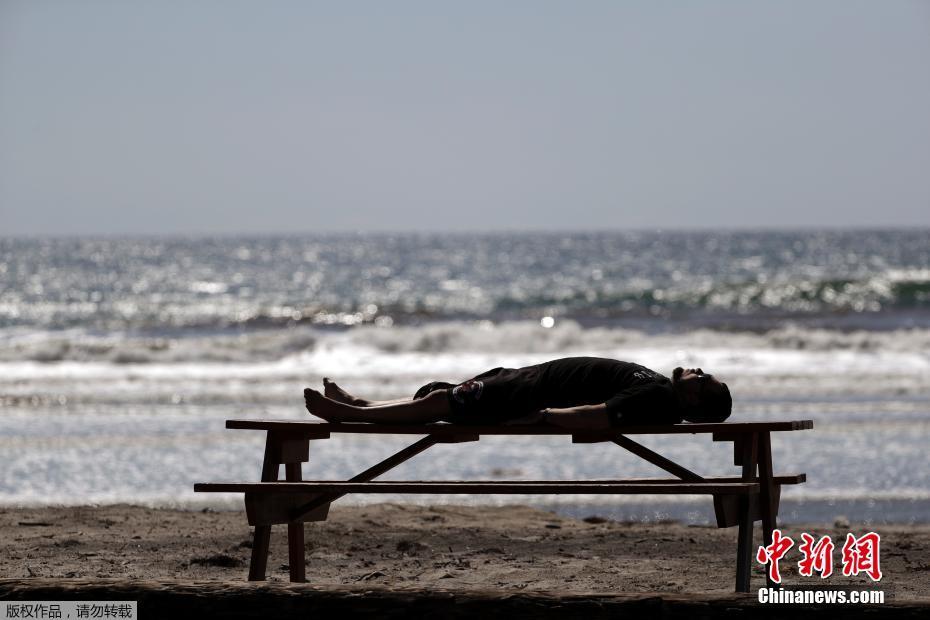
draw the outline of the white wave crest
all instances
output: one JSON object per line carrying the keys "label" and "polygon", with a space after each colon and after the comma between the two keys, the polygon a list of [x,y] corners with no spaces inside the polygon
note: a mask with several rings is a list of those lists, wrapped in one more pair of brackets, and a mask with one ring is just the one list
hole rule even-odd
{"label": "white wave crest", "polygon": [[364,325],[341,331],[304,326],[204,334],[195,332],[160,336],[142,335],[129,332],[93,333],[83,330],[30,331],[0,329],[0,362],[94,362],[118,365],[212,363],[256,363],[280,361],[320,354],[415,355],[469,355],[555,358],[564,355],[610,355],[627,351],[684,352],[689,355],[707,351],[725,351],[729,356],[769,353],[785,356],[824,353],[892,355],[901,353],[926,359],[925,351],[930,350],[930,329],[906,329],[882,332],[815,329],[789,325],[763,333],[719,331],[705,328],[654,334],[623,327],[583,327],[573,320],[556,320],[544,324],[536,321],[501,322],[438,322],[417,326],[386,326]]}

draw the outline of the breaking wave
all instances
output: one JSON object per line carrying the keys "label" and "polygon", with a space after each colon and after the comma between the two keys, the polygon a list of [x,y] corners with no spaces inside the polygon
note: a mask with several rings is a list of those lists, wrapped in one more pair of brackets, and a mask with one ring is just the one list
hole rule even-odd
{"label": "breaking wave", "polygon": [[316,351],[348,348],[383,353],[441,353],[472,352],[509,354],[570,354],[582,352],[648,348],[697,350],[724,346],[731,351],[770,350],[783,351],[883,353],[905,352],[922,354],[930,349],[930,329],[917,328],[888,331],[842,331],[789,325],[764,332],[725,332],[705,328],[656,334],[628,328],[585,327],[573,320],[561,320],[546,328],[538,321],[519,321],[496,323],[488,321],[455,321],[430,323],[425,325],[381,327],[366,325],[340,331],[309,326],[203,334],[182,333],[169,336],[154,336],[120,332],[98,334],[82,329],[37,332],[19,329],[0,330],[0,362],[28,361],[47,363],[70,361],[122,364],[175,363],[250,363],[279,360]]}

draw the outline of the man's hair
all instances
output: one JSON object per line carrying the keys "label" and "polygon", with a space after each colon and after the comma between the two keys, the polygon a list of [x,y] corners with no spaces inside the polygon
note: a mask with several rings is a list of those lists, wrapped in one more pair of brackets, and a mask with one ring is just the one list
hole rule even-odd
{"label": "man's hair", "polygon": [[721,382],[721,388],[705,390],[701,397],[701,402],[696,406],[688,407],[682,416],[689,422],[723,422],[731,415],[732,407],[732,397],[726,384]]}

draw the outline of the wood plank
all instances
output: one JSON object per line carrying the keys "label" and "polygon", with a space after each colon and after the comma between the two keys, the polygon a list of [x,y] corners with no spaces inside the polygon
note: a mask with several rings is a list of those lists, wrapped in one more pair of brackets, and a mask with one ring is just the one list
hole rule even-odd
{"label": "wood plank", "polygon": [[[714,494],[715,501],[731,497],[732,493],[757,493],[756,486],[730,482],[716,485],[685,483],[671,479],[660,485],[653,479],[628,482],[623,484],[608,484],[598,481],[589,481],[585,484],[554,484],[550,481],[521,486],[522,490],[514,491],[512,481],[483,482],[480,489],[475,489],[476,483],[471,481],[461,481],[425,487],[418,481],[398,481],[370,483],[348,487],[351,483],[305,480],[296,492],[293,488],[285,488],[285,492],[279,492],[285,483],[270,483],[273,487],[263,486],[259,483],[217,483],[198,485],[197,491],[244,492],[249,524],[255,526],[309,521],[321,501],[328,503],[350,492],[411,493],[480,493],[485,494],[508,493],[587,493],[646,494],[651,493],[689,495]],[[319,493],[333,488],[336,483],[340,486],[334,491]],[[727,494],[717,493],[723,487]],[[571,490],[565,491],[564,486],[569,486]]]}
{"label": "wood plank", "polygon": [[[317,517],[317,513],[320,508],[328,510],[330,506],[331,498],[320,494],[310,492],[303,494],[279,494],[253,493],[245,492],[246,511],[248,524],[253,526],[282,524],[301,523],[325,520]],[[321,507],[302,513],[298,518],[294,518],[294,510],[313,501],[325,498],[325,502]]]}
{"label": "wood plank", "polygon": [[[491,485],[498,484],[513,484],[532,483],[539,484],[552,483],[575,484],[583,485],[588,484],[681,484],[686,482],[676,478],[626,478],[622,479],[593,479],[573,480],[569,479],[523,480],[402,480],[378,481],[382,485],[399,484],[439,483],[458,485],[479,483]],[[772,481],[779,485],[786,484],[800,484],[806,482],[806,473],[798,474],[785,474],[774,476]],[[738,476],[705,477],[704,482],[725,483],[732,483],[747,482]],[[198,483],[194,485],[194,490],[198,492],[218,492],[209,487],[213,484],[229,484],[228,483]],[[301,482],[312,483],[321,483],[325,484],[339,481],[316,479],[305,479]],[[758,482],[757,478],[749,482]],[[252,482],[244,484],[256,484]]]}
{"label": "wood plank", "polygon": [[[531,483],[542,484],[546,483],[587,484],[617,483],[622,484],[662,484],[689,483],[677,478],[625,478],[621,479],[609,478],[601,479],[543,479],[535,480],[531,479],[509,480],[400,480],[378,481],[379,484],[408,484],[425,483],[470,484],[479,483],[486,484],[512,484]],[[773,481],[778,484],[800,484],[806,482],[806,473],[798,474],[785,474],[774,476]],[[728,483],[747,482],[738,476],[719,476],[703,478],[705,482]],[[341,481],[318,479],[303,479],[302,482],[328,483]],[[215,483],[196,483],[195,491],[216,492],[211,489],[203,489],[199,487]],[[749,482],[758,482],[757,478]]]}
{"label": "wood plank", "polygon": [[457,425],[448,423],[438,423],[411,425],[401,425],[362,423],[332,423],[290,420],[242,419],[231,419],[226,421],[226,429],[273,430],[289,437],[326,438],[332,433],[411,434],[440,436],[461,435],[465,429],[468,433],[483,435],[566,435],[579,434],[588,439],[597,437],[600,433],[609,438],[622,434],[748,433],[807,430],[813,428],[813,420],[754,422],[689,423],[670,425],[616,427],[599,431],[585,431],[581,433],[577,430],[546,425],[490,426]]}
{"label": "wood plank", "polygon": [[[436,482],[455,484],[466,484],[478,482],[492,484],[533,483],[541,483],[592,484],[600,483],[645,484],[653,483],[659,484],[688,483],[680,478],[633,478],[617,479],[607,478],[605,479],[587,479],[577,480],[569,479],[555,480],[551,479],[529,480],[461,480],[424,481],[412,480],[388,481],[378,481],[384,484],[399,483]],[[782,474],[773,477],[773,481],[778,484],[800,484],[806,482],[806,473],[798,474]],[[739,476],[703,477],[704,482],[732,483],[747,482]],[[303,480],[307,482],[331,482],[326,480]],[[750,481],[757,483],[758,479]]]}
{"label": "wood plank", "polygon": [[454,484],[442,482],[360,482],[304,481],[300,482],[223,482],[198,484],[195,489],[200,492],[234,492],[278,494],[315,492],[328,493],[400,493],[423,494],[441,493],[532,494],[562,493],[625,494],[744,494],[758,493],[759,484],[754,482],[726,483],[653,483],[649,484],[601,483],[584,484],[557,482],[504,484],[481,482],[465,482]]}

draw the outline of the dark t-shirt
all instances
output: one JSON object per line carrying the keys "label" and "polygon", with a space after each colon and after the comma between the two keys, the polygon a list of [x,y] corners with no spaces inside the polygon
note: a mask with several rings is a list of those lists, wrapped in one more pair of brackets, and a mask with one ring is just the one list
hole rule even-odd
{"label": "dark t-shirt", "polygon": [[609,420],[612,426],[631,424],[672,424],[682,422],[678,398],[669,379],[641,365],[629,362],[593,357],[570,357],[544,363],[538,386],[548,407],[557,408],[606,403]]}
{"label": "dark t-shirt", "polygon": [[455,420],[464,423],[495,422],[545,408],[559,408],[606,403],[610,425],[674,424],[682,422],[678,399],[669,379],[649,369],[634,363],[595,357],[568,357],[518,369],[496,368],[477,376],[465,384],[473,386],[465,396],[456,392],[450,396]]}

